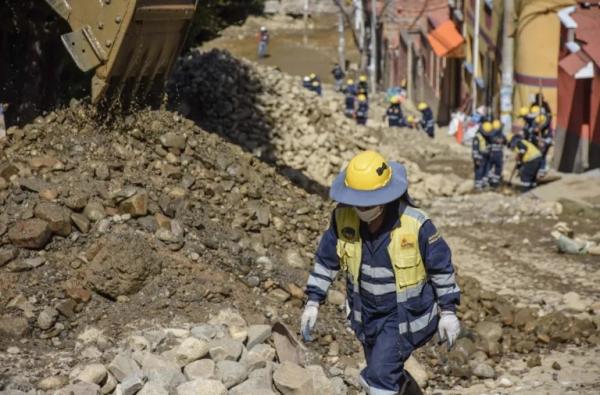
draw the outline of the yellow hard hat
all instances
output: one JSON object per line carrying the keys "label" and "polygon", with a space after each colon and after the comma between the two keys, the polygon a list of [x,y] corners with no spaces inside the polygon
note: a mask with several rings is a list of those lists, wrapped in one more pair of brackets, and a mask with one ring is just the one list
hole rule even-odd
{"label": "yellow hard hat", "polygon": [[540,107],[537,105],[532,105],[530,109],[530,114],[536,115],[540,113]]}
{"label": "yellow hard hat", "polygon": [[535,119],[536,124],[539,125],[543,125],[546,121],[546,115],[542,114],[539,114]]}
{"label": "yellow hard hat", "polygon": [[420,102],[417,107],[419,111],[421,111],[427,108],[429,106],[424,102]]}
{"label": "yellow hard hat", "polygon": [[391,169],[382,155],[374,151],[366,151],[355,156],[350,162],[346,170],[345,185],[350,188],[362,191],[372,191],[384,187],[390,181],[392,174]]}
{"label": "yellow hard hat", "polygon": [[519,111],[519,115],[522,117],[527,116],[529,112],[529,108],[524,106],[525,107],[521,107]]}
{"label": "yellow hard hat", "polygon": [[494,119],[492,123],[493,129],[496,130],[501,128],[502,126],[501,122],[499,121],[501,120],[495,119]]}
{"label": "yellow hard hat", "polygon": [[315,79],[316,78],[316,74],[314,73],[310,73],[309,77],[312,79]]}
{"label": "yellow hard hat", "polygon": [[360,75],[359,80],[363,82],[367,81],[367,76],[365,75]]}
{"label": "yellow hard hat", "polygon": [[366,100],[366,96],[364,94],[360,94],[359,96],[358,94],[358,100],[360,101],[364,101]]}
{"label": "yellow hard hat", "polygon": [[353,84],[354,83],[353,79],[347,79],[346,83],[349,85]]}
{"label": "yellow hard hat", "polygon": [[491,122],[485,121],[487,122],[483,122],[482,127],[483,131],[487,133],[492,131],[493,130],[493,126]]}
{"label": "yellow hard hat", "polygon": [[390,102],[393,104],[398,104],[400,102],[400,98],[397,96],[393,96],[390,98]]}
{"label": "yellow hard hat", "polygon": [[407,116],[407,120],[409,123],[413,123],[415,119],[414,116],[410,115]]}

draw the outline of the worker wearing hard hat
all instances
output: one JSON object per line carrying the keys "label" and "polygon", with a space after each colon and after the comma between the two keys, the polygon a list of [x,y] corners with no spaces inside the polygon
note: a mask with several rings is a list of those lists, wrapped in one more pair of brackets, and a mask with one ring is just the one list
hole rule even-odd
{"label": "worker wearing hard hat", "polygon": [[538,147],[519,134],[509,134],[507,137],[507,143],[508,147],[517,153],[516,162],[516,168],[519,172],[519,175],[523,185],[523,190],[528,190],[537,186],[537,176],[542,164],[542,155]]}
{"label": "worker wearing hard hat", "polygon": [[355,116],[356,95],[357,95],[356,87],[353,79],[349,78],[346,82],[346,85],[344,89],[345,103],[345,112],[346,117],[350,118],[354,118]]}
{"label": "worker wearing hard hat", "polygon": [[301,331],[305,339],[309,338],[317,320],[319,306],[326,298],[328,289],[341,269],[347,280],[347,295],[348,319],[365,352],[367,366],[360,372],[360,382],[367,394],[398,394],[416,385],[404,368],[404,363],[413,351],[428,342],[438,329],[441,340],[447,340],[449,347],[453,345],[461,328],[455,311],[460,299],[460,290],[456,283],[450,249],[425,212],[416,208],[408,193],[408,180],[404,166],[396,162],[387,162],[378,152],[366,151],[355,156],[333,182],[329,196],[340,204],[333,211],[330,227],[322,237],[315,255],[315,263],[305,290],[308,300],[301,319]]}
{"label": "worker wearing hard hat", "polygon": [[360,74],[357,88],[358,94],[362,94],[368,97],[368,83],[367,76],[364,74]]}
{"label": "worker wearing hard hat", "polygon": [[342,90],[343,84],[343,80],[345,76],[344,70],[342,68],[339,63],[336,63],[333,68],[331,72],[334,78],[335,82],[335,88],[336,92],[340,92]]}
{"label": "worker wearing hard hat", "polygon": [[406,118],[406,127],[410,129],[414,129],[416,126],[417,121],[413,115],[408,115]]}
{"label": "worker wearing hard hat", "polygon": [[490,154],[489,146],[489,142],[493,129],[492,123],[488,121],[484,121],[472,140],[472,157],[474,165],[474,187],[476,191],[480,191],[484,188],[488,186],[488,174]]}
{"label": "worker wearing hard hat", "polygon": [[303,77],[303,84],[302,82],[303,87],[309,90],[312,90],[312,83],[309,75]]}
{"label": "worker wearing hard hat", "polygon": [[498,187],[501,182],[503,166],[503,149],[506,143],[506,137],[504,136],[502,124],[500,120],[494,119],[492,123],[492,130],[486,138],[489,145],[489,160],[487,168],[489,181],[489,185],[492,187]]}
{"label": "worker wearing hard hat", "polygon": [[264,25],[260,27],[259,38],[258,53],[258,57],[261,58],[265,57],[267,54],[267,50],[269,39],[269,34],[267,29]]}
{"label": "worker wearing hard hat", "polygon": [[356,119],[356,123],[360,125],[366,125],[368,117],[369,106],[367,97],[363,94],[359,93],[357,97],[357,102]]}
{"label": "worker wearing hard hat", "polygon": [[417,105],[417,109],[421,112],[421,117],[420,124],[421,128],[425,131],[430,138],[434,138],[435,123],[433,113],[430,107],[425,102],[421,102]]}
{"label": "worker wearing hard hat", "polygon": [[399,96],[392,96],[390,99],[390,104],[386,112],[385,117],[387,117],[389,127],[401,127],[406,126],[406,120],[404,117],[403,112],[401,107],[400,98]]}

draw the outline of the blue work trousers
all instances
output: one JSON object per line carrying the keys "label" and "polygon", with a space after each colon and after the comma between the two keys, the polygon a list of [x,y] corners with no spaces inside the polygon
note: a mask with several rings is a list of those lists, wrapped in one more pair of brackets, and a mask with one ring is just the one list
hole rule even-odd
{"label": "blue work trousers", "polygon": [[404,384],[407,379],[404,369],[404,364],[414,350],[413,346],[408,340],[407,336],[401,336],[399,330],[399,320],[397,311],[393,311],[378,317],[371,317],[369,324],[364,326],[364,339],[362,343],[367,365],[361,372],[361,377],[371,389],[379,389],[383,393],[397,393]]}
{"label": "blue work trousers", "polygon": [[488,169],[488,165],[489,157],[484,157],[480,159],[474,160],[474,171],[475,181],[474,183],[475,189],[481,189],[487,186],[488,180],[487,175]]}
{"label": "blue work trousers", "polygon": [[499,185],[501,181],[502,176],[503,164],[503,155],[502,151],[492,151],[489,158],[488,173],[489,177],[490,185],[495,187]]}

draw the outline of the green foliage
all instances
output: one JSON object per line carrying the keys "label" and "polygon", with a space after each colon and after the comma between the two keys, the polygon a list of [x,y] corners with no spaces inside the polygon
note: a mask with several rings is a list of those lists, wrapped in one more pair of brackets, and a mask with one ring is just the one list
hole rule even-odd
{"label": "green foliage", "polygon": [[264,6],[264,0],[200,0],[193,25],[188,37],[188,45],[195,45],[211,39],[217,36],[220,31],[230,25],[243,24],[248,16],[261,14]]}

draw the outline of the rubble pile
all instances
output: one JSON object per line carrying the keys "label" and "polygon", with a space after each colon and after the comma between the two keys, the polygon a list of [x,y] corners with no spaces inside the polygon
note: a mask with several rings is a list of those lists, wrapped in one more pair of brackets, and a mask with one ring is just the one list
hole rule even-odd
{"label": "rubble pile", "polygon": [[78,361],[67,374],[48,374],[38,382],[38,388],[44,391],[52,391],[56,395],[131,394],[220,395],[240,395],[301,394],[307,395],[328,394],[335,395],[348,393],[342,372],[333,372],[336,376],[329,378],[322,366],[307,364],[302,366],[295,362],[283,359],[278,353],[272,337],[271,325],[248,325],[245,319],[235,310],[223,309],[207,322],[167,328],[157,327],[132,332],[115,346],[102,352],[98,351],[98,344],[106,341],[105,336],[101,331],[89,328],[80,336],[76,347],[86,354],[95,353],[96,359]]}
{"label": "rubble pile", "polygon": [[[358,150],[377,147],[382,134],[378,128],[358,126],[343,115],[343,105],[339,95],[334,96],[330,94],[320,97],[302,87],[301,79],[281,72],[275,68],[256,64],[246,60],[235,58],[225,51],[213,50],[209,52],[194,51],[179,60],[171,82],[170,95],[182,113],[197,121],[204,129],[218,134],[234,142],[267,162],[282,166],[291,177],[300,172],[323,186],[328,186],[340,169]],[[416,164],[401,157],[389,156],[408,166],[411,185],[417,198],[426,199],[432,196],[451,196],[464,180],[457,176],[439,177],[422,172]]]}

